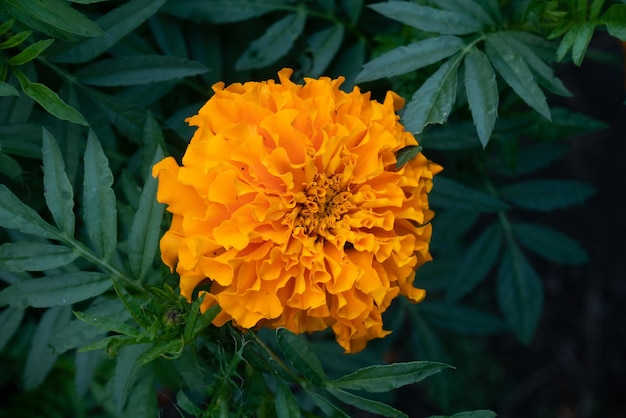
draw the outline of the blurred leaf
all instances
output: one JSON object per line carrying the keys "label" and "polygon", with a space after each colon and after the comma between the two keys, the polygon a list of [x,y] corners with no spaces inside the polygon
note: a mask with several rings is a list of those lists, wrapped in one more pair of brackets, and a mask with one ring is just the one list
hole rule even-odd
{"label": "blurred leaf", "polygon": [[319,77],[329,65],[332,60],[337,53],[340,47],[344,37],[344,26],[340,24],[336,24],[332,26],[318,31],[309,36],[308,40],[313,58],[313,65],[310,71],[310,76],[315,77]]}
{"label": "blurred leaf", "polygon": [[168,2],[162,10],[177,17],[185,19],[197,21],[207,21],[211,23],[227,23],[238,22],[265,14],[275,10],[282,10],[293,1],[244,0],[187,0],[183,3],[179,2]]}
{"label": "blurred leaf", "polygon": [[14,56],[9,59],[9,63],[14,66],[18,65],[22,65],[36,58],[37,57],[54,42],[54,39],[44,39],[36,42],[24,48],[21,52]]}
{"label": "blurred leaf", "polygon": [[466,16],[468,16],[484,25],[496,25],[493,19],[482,6],[473,0],[435,0],[435,2],[439,7],[451,11],[461,13]]}
{"label": "blurred leaf", "polygon": [[499,196],[503,199],[518,207],[529,210],[548,211],[559,209],[582,203],[584,201],[594,193],[594,189],[586,183],[572,180],[555,180],[542,179],[538,180],[532,180],[522,181],[506,186],[499,190]]}
{"label": "blurred leaf", "polygon": [[384,3],[378,3],[367,6],[389,18],[400,22],[420,30],[442,34],[459,35],[467,34],[481,31],[483,28],[483,24],[472,16],[458,9],[452,10],[444,10],[426,6],[419,5],[416,3],[392,0]]}
{"label": "blurred leaf", "polygon": [[615,37],[623,41],[626,41],[626,7],[625,3],[620,5],[613,5],[605,12],[601,18],[601,23],[605,24],[610,35]]}
{"label": "blurred leaf", "polygon": [[565,234],[550,227],[533,223],[520,222],[516,222],[511,224],[514,235],[521,245],[536,254],[550,261],[554,261],[560,263],[574,265],[578,265],[588,262],[588,257],[586,251],[580,245],[580,244]]}
{"label": "blurred leaf", "polygon": [[453,36],[439,36],[418,41],[405,46],[398,47],[375,58],[364,65],[356,80],[357,83],[395,76],[413,71],[422,68],[439,61],[452,55],[459,51],[464,45],[463,39]]}
{"label": "blurred leaf", "polygon": [[534,335],[543,305],[543,289],[541,281],[533,267],[528,262],[515,242],[509,242],[504,253],[499,269],[497,283],[497,294],[499,306],[509,324],[521,342],[526,344],[530,342]]}
{"label": "blurred leaf", "polygon": [[352,390],[360,390],[368,392],[386,392],[410,384],[418,382],[451,366],[446,364],[426,361],[414,361],[412,362],[396,363],[385,365],[379,365],[369,366],[358,370],[350,374],[328,382],[332,386],[338,388]]}
{"label": "blurred leaf", "polygon": [[54,269],[69,264],[78,257],[78,253],[72,249],[62,245],[55,245],[36,242],[21,241],[16,243],[7,243],[0,245],[0,270],[5,270],[14,272],[31,271],[40,271]]}
{"label": "blurred leaf", "polygon": [[85,170],[83,188],[83,217],[88,234],[97,252],[107,260],[111,259],[117,244],[117,221],[116,198],[111,187],[113,183],[113,176],[109,167],[108,160],[94,132],[90,129],[84,156],[84,164]]}
{"label": "blurred leaf", "polygon": [[453,180],[438,176],[433,179],[434,185],[429,198],[431,206],[438,207],[485,212],[493,212],[507,209],[508,205],[499,199],[487,193],[466,186]]}
{"label": "blurred leaf", "polygon": [[448,242],[460,241],[461,236],[464,234],[475,224],[479,217],[479,212],[452,208],[449,208],[437,211],[436,215],[432,222],[436,232],[433,238]]}
{"label": "blurred leaf", "polygon": [[[24,156],[24,157],[41,159],[41,146],[42,128],[40,124],[32,123],[24,124],[0,125],[0,148],[8,154]],[[24,99],[31,103],[33,102],[29,99]]]}
{"label": "blurred leaf", "polygon": [[0,24],[0,35],[4,34],[10,30],[13,26],[15,23],[15,19],[11,18]]}
{"label": "blurred leaf", "polygon": [[0,152],[0,174],[4,175],[14,180],[21,181],[23,172],[18,162],[7,154]]}
{"label": "blurred leaf", "polygon": [[89,61],[105,52],[123,38],[134,30],[151,16],[159,10],[159,9],[167,0],[132,0],[125,3],[96,20],[97,24],[104,30],[104,35],[96,38],[87,39],[76,43],[61,45],[55,49],[55,53],[49,57],[51,61],[66,63],[81,63]]}
{"label": "blurred leaf", "polygon": [[182,58],[171,56],[147,55],[139,55],[128,57],[120,57],[99,61],[82,68],[74,74],[80,81],[86,84],[100,86],[123,86],[144,84],[183,78],[204,73],[209,70],[201,64]]}
{"label": "blurred leaf", "polygon": [[608,125],[603,122],[584,114],[580,113],[561,107],[551,107],[552,121],[539,120],[529,126],[530,135],[553,140],[567,138],[599,131],[608,128]]}
{"label": "blurred leaf", "polygon": [[347,418],[352,418],[348,415],[337,406],[332,403],[324,397],[315,392],[307,387],[304,387],[307,395],[309,395],[314,404],[319,407],[325,416],[336,418],[338,417]]}
{"label": "blurred leaf", "polygon": [[81,114],[81,113],[63,101],[58,95],[43,84],[30,81],[25,75],[14,68],[13,72],[18,79],[24,93],[41,105],[48,113],[60,119],[65,120],[82,125],[88,126],[87,122]]}
{"label": "blurred leaf", "polygon": [[342,49],[342,53],[337,56],[332,65],[332,68],[328,70],[328,74],[335,74],[345,77],[345,82],[341,85],[342,90],[347,91],[351,90],[354,86],[354,82],[364,63],[366,51],[366,42],[364,38],[359,38],[358,40],[346,48]]}
{"label": "blurred leaf", "polygon": [[440,415],[428,417],[430,418],[494,418],[498,415],[494,412],[489,410],[477,410],[475,411],[460,412],[450,416],[446,416]]}
{"label": "blurred leaf", "polygon": [[417,308],[430,322],[440,327],[463,334],[476,335],[489,335],[499,333],[505,330],[506,326],[501,320],[490,313],[478,310],[467,306],[463,306],[441,302],[433,301],[420,303]]}
{"label": "blurred leaf", "polygon": [[506,82],[515,92],[519,96],[531,107],[547,119],[550,120],[550,110],[547,104],[545,96],[539,87],[528,65],[524,59],[508,41],[507,37],[499,32],[490,33],[486,40],[486,53],[494,67]]}
{"label": "blurred leaf", "polygon": [[595,24],[590,22],[583,22],[574,25],[565,35],[562,40],[557,51],[557,60],[561,61],[570,49],[572,50],[572,60],[576,66],[580,66],[592,37],[595,29]]}
{"label": "blurred leaf", "polygon": [[83,397],[92,386],[97,369],[100,364],[102,357],[102,352],[91,351],[89,352],[76,352],[74,356],[74,364],[75,370],[74,381],[75,395],[78,400],[82,399]]}
{"label": "blurred leaf", "polygon": [[163,14],[157,13],[151,17],[148,21],[151,29],[151,33],[159,47],[163,51],[163,55],[174,56],[188,59],[187,44],[185,37],[185,33],[181,28],[180,22],[174,18]]}
{"label": "blurred leaf", "polygon": [[[563,143],[542,142],[527,144],[518,151],[517,160],[512,165],[504,158],[491,158],[489,161],[489,168],[504,176],[519,177],[523,175],[530,174],[542,168],[547,167],[564,156],[567,148]],[[556,117],[556,113],[553,108],[553,117]]]}
{"label": "blurred leaf", "polygon": [[24,233],[38,236],[46,238],[58,239],[59,233],[56,229],[44,221],[37,213],[37,212],[22,202],[4,185],[0,183],[0,226],[12,229],[16,229]]}
{"label": "blurred leaf", "polygon": [[299,404],[292,392],[281,379],[277,379],[277,391],[274,400],[276,416],[278,418],[288,418],[297,417],[301,415]]}
{"label": "blurred leaf", "polygon": [[119,414],[123,409],[133,386],[137,378],[137,374],[142,366],[137,361],[140,355],[148,348],[148,344],[138,344],[121,347],[119,350],[112,380],[112,396],[116,412]]}
{"label": "blurred leaf", "polygon": [[18,90],[10,84],[3,81],[0,81],[0,96],[20,96],[20,94]]}
{"label": "blurred leaf", "polygon": [[[176,397],[176,404],[185,412],[194,416],[198,417],[202,415],[203,411],[192,402],[183,390],[178,390]],[[277,418],[281,418],[280,416]]]}
{"label": "blurred leaf", "polygon": [[235,67],[236,70],[244,70],[256,68],[261,68],[270,65],[288,53],[297,37],[303,32],[307,17],[302,7],[300,7],[297,12],[288,15],[269,26],[264,34],[259,38],[252,42],[236,62]]}
{"label": "blurred leaf", "polygon": [[395,169],[398,170],[400,169],[412,159],[414,158],[422,151],[423,147],[421,146],[407,146],[397,151],[396,156],[396,164]]}
{"label": "blurred leaf", "polygon": [[309,345],[300,335],[296,335],[284,328],[280,328],[276,330],[276,336],[279,347],[291,365],[297,370],[306,378],[317,385],[321,384],[325,379],[325,373],[319,360]]}
{"label": "blurred leaf", "polygon": [[63,158],[55,140],[51,134],[43,127],[42,143],[44,194],[46,200],[46,204],[60,230],[70,237],[74,237],[75,219],[73,210],[74,206],[74,200],[73,189],[70,183],[66,172]]}
{"label": "blurred leaf", "polygon": [[12,306],[24,307],[31,306],[36,308],[68,305],[88,299],[103,293],[111,287],[111,281],[109,276],[103,273],[80,271],[81,272],[65,273],[39,278],[29,279],[16,283],[0,291],[0,305],[8,304]]}
{"label": "blurred leaf", "polygon": [[7,49],[15,47],[19,45],[25,41],[32,33],[31,31],[23,31],[15,34],[11,36],[3,42],[0,42],[0,49]]}
{"label": "blurred leaf", "polygon": [[180,355],[184,347],[184,342],[182,338],[173,340],[154,342],[151,347],[146,350],[138,357],[137,361],[140,365],[144,365],[162,356],[178,358]]}
{"label": "blurred leaf", "polygon": [[11,338],[19,328],[26,309],[11,306],[2,310],[0,314],[0,352],[2,352]]}
{"label": "blurred leaf", "polygon": [[70,6],[65,1],[59,0],[34,1],[28,0],[3,0],[3,6],[8,12],[27,26],[31,28],[56,38],[65,39],[73,39],[75,35],[86,37],[94,37],[103,35],[103,32],[98,25]]}
{"label": "blurred leaf", "polygon": [[494,71],[485,54],[476,48],[471,48],[466,55],[464,60],[465,68],[465,81],[466,93],[470,109],[479,138],[484,148],[487,145],[496,122],[499,101],[497,84]]}
{"label": "blurred leaf", "polygon": [[455,150],[466,150],[480,147],[481,143],[478,137],[474,125],[469,121],[461,122],[450,122],[443,125],[432,125],[425,128],[420,143],[427,149],[452,151]]}
{"label": "blurred leaf", "polygon": [[442,65],[439,68],[435,73],[430,76],[414,94],[411,100],[403,113],[402,118],[408,131],[415,133],[421,133],[423,129],[427,124],[436,123],[440,124],[445,123],[451,111],[456,98],[457,84],[457,72],[460,61],[457,57],[453,57]]}
{"label": "blurred leaf", "polygon": [[407,415],[384,403],[372,400],[353,394],[341,389],[336,389],[332,387],[328,389],[331,394],[341,401],[348,405],[351,405],[359,409],[384,417],[407,417]]}
{"label": "blurred leaf", "polygon": [[363,7],[363,0],[340,0],[343,9],[349,17],[351,23],[353,24],[357,22],[361,14]]}
{"label": "blurred leaf", "polygon": [[483,281],[498,259],[502,243],[502,232],[499,224],[493,223],[483,230],[483,232],[474,240],[466,251],[457,269],[457,272],[448,287],[446,294],[446,302],[452,302],[457,301],[470,292],[481,282]]}

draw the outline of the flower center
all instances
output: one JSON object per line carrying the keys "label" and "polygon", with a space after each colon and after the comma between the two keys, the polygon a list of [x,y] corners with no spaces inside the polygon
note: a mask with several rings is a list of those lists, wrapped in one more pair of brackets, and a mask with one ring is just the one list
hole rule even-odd
{"label": "flower center", "polygon": [[316,234],[321,236],[325,236],[328,230],[336,227],[343,217],[343,215],[355,206],[348,200],[351,195],[349,191],[341,188],[341,174],[336,174],[329,178],[322,174],[317,173],[311,183],[305,185],[305,190],[300,198],[298,202],[300,209],[296,218],[294,226],[303,228],[307,235]]}

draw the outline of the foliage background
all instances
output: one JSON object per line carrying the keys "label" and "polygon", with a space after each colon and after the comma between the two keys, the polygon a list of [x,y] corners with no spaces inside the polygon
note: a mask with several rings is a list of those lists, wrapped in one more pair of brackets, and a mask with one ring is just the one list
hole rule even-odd
{"label": "foliage background", "polygon": [[[622,236],[626,230],[619,201],[624,185],[620,169],[626,120],[624,112],[624,65],[620,42],[626,29],[623,8],[608,34],[602,16],[621,2],[588,2],[476,1],[487,10],[502,12],[502,23],[480,27],[466,18],[467,31],[440,34],[472,41],[474,35],[514,29],[556,39],[553,44],[529,43],[532,51],[557,72],[572,97],[560,97],[561,85],[534,59],[533,75],[549,98],[552,125],[518,99],[527,89],[526,102],[545,114],[535,83],[504,80],[498,73],[495,87],[484,65],[477,78],[486,101],[495,99],[486,92],[498,89],[498,117],[492,136],[485,132],[495,120],[476,106],[468,110],[463,66],[459,64],[458,87],[417,103],[430,103],[435,111],[405,120],[414,131],[416,118],[447,124],[427,126],[420,138],[427,156],[446,167],[431,201],[437,213],[433,243],[434,262],[419,271],[416,283],[430,290],[426,302],[415,307],[396,301],[386,320],[393,336],[375,342],[363,353],[333,363],[338,351],[319,336],[310,341],[330,377],[382,362],[424,360],[448,362],[456,367],[417,385],[408,386],[376,399],[392,404],[412,417],[474,409],[491,409],[506,417],[569,417],[618,416],[626,414],[620,382],[626,372],[623,298],[626,294]],[[46,244],[45,234],[16,224],[3,190],[0,271],[2,312],[0,325],[2,414],[56,416],[113,416],[126,404],[114,362],[141,352],[127,347],[119,357],[108,357],[102,350],[77,354],[75,348],[97,340],[86,338],[66,347],[55,336],[75,333],[69,307],[51,292],[38,302],[22,298],[19,282],[58,274],[117,269],[140,283],[138,292],[128,280],[117,280],[117,296],[130,294],[130,307],[142,305],[149,313],[140,317],[152,331],[147,344],[161,344],[161,354],[173,355],[178,350],[160,317],[179,302],[165,291],[160,299],[142,299],[142,288],[174,282],[147,248],[124,257],[141,234],[131,232],[135,221],[138,207],[147,208],[138,198],[157,148],[180,157],[192,131],[182,122],[209,97],[211,83],[271,79],[282,66],[293,66],[297,76],[344,75],[348,87],[357,79],[378,98],[391,87],[409,100],[455,51],[423,66],[429,58],[423,48],[411,58],[413,68],[388,79],[392,66],[384,63],[381,78],[357,76],[365,63],[405,44],[438,37],[437,28],[412,28],[386,18],[359,1],[258,2],[188,1],[181,4],[201,7],[194,12],[173,1],[75,1],[71,6],[82,14],[28,8],[28,0],[3,0],[0,4],[3,31],[0,146],[1,183],[48,221],[66,232],[76,230],[75,239],[59,240],[72,251],[53,255],[13,246],[23,241]],[[125,381],[130,399],[123,413],[148,416],[159,408],[163,416],[180,416],[173,399],[186,366],[160,358]],[[55,161],[51,138],[58,145],[69,184],[73,186],[76,207],[59,205],[51,218],[44,196],[48,187],[42,175],[42,154]],[[117,239],[101,234],[99,244],[87,213],[90,189],[82,183],[113,191],[119,228]],[[89,276],[89,284],[73,282],[59,291],[75,296],[74,311],[85,311],[100,293],[115,300],[116,292],[98,276]],[[219,354],[238,368],[234,376],[251,400],[264,397],[245,391],[259,385],[258,376],[233,361],[240,348],[235,344]],[[523,266],[511,297],[497,289],[505,281],[511,257]],[[515,221],[521,222],[513,241],[497,239],[500,229]],[[136,333],[136,323],[122,309],[115,318],[135,330],[115,328],[115,334]],[[437,8],[458,7],[465,2],[439,1],[416,3]],[[237,331],[211,330],[209,337],[229,340]],[[150,408],[137,410],[138,399],[152,399],[155,392],[161,394]],[[87,142],[87,154],[99,169],[90,174],[82,162]],[[101,256],[86,258],[78,242]],[[107,345],[110,354],[124,346]],[[269,344],[275,336],[259,334]],[[103,152],[93,147],[97,136]],[[205,394],[223,389],[206,387]],[[553,63],[558,49],[561,63]],[[474,123],[484,128],[476,134]]]}

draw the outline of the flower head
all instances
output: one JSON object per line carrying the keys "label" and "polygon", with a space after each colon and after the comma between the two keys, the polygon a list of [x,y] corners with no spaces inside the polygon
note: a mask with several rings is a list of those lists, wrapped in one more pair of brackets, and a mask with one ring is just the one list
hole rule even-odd
{"label": "flower head", "polygon": [[348,93],[338,89],[344,78],[305,79],[304,86],[290,81],[291,69],[279,71],[279,81],[237,83],[226,87],[222,82],[213,85],[214,95],[188,123],[197,128],[180,165],[169,156],[152,168],[159,181],[157,197],[173,215],[172,224],[160,242],[163,261],[180,275],[180,292],[189,300],[205,292],[202,310],[218,303],[222,310],[214,322],[217,326],[231,320],[238,328],[285,327],[296,333],[317,331],[332,327],[338,343],[348,352],[360,351],[370,339],[386,336],[381,316],[396,296],[404,295],[414,302],[422,301],[425,291],[413,287],[414,269],[430,259],[429,248],[432,212],[428,206],[427,194],[432,186],[432,176],[442,169],[420,154],[396,170],[396,152],[405,147],[418,145],[413,135],[404,130],[395,111],[404,104],[400,97],[389,91],[382,104],[370,99],[369,93],[361,93],[358,88]]}

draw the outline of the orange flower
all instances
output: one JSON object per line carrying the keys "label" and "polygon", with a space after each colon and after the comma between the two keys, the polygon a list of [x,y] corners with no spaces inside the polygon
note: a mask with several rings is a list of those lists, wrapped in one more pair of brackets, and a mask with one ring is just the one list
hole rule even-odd
{"label": "orange flower", "polygon": [[418,142],[399,122],[395,110],[404,104],[400,97],[389,91],[382,104],[355,88],[350,94],[338,89],[344,78],[305,79],[304,86],[290,81],[291,69],[280,70],[278,83],[274,81],[212,86],[216,94],[187,122],[197,128],[180,165],[170,156],[153,167],[153,175],[159,177],[158,200],[167,205],[174,218],[160,245],[163,261],[180,275],[180,292],[190,301],[196,292],[205,293],[202,310],[219,303],[222,311],[213,323],[219,326],[230,320],[240,328],[285,327],[296,333],[317,331],[332,327],[338,343],[348,352],[361,351],[369,340],[387,335],[380,316],[399,293],[416,303],[423,299],[425,292],[412,286],[415,268],[431,259],[429,252],[432,212],[428,207],[427,194],[432,186],[432,176],[442,169],[420,154],[396,171],[396,152]]}

